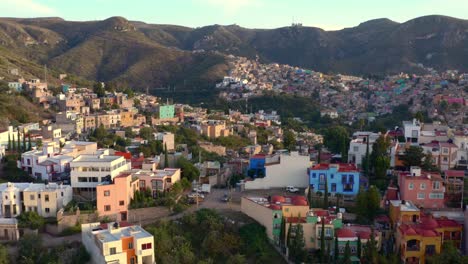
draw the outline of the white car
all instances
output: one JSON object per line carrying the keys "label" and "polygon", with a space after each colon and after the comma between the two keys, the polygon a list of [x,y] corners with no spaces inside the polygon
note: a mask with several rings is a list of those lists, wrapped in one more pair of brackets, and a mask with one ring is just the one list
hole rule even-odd
{"label": "white car", "polygon": [[294,193],[298,193],[299,191],[299,189],[293,186],[287,186],[286,189],[287,192]]}
{"label": "white car", "polygon": [[195,193],[197,192],[186,195],[190,198],[200,197],[200,198],[204,199],[204,195],[200,193]]}

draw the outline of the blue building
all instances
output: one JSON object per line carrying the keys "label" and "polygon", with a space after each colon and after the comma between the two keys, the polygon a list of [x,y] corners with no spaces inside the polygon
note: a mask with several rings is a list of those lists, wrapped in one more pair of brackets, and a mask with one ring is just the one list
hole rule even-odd
{"label": "blue building", "polygon": [[265,173],[266,169],[265,167],[266,161],[266,156],[264,155],[256,155],[252,157],[251,156],[249,167],[247,173],[248,176],[255,179],[256,178],[261,178],[265,177]]}
{"label": "blue building", "polygon": [[348,196],[353,196],[358,194],[360,186],[360,173],[354,164],[318,164],[308,169],[309,181],[310,186],[313,191],[318,192],[316,191],[325,192],[325,182],[328,186],[328,192],[335,194],[339,193]]}

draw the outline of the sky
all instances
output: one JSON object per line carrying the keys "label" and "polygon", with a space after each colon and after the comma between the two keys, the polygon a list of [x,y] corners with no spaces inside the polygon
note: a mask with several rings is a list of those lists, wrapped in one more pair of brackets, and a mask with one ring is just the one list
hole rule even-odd
{"label": "sky", "polygon": [[419,16],[436,14],[468,19],[468,0],[0,0],[0,17],[44,17],[55,16],[74,21],[101,20],[113,16],[122,16],[130,20],[135,20],[155,24],[173,24],[194,27],[216,24],[228,25],[235,24],[249,28],[274,28],[288,26],[293,22],[301,23],[305,26],[319,27],[328,30],[334,30],[356,26],[360,23],[369,20],[379,18],[387,18],[399,22],[404,22]]}

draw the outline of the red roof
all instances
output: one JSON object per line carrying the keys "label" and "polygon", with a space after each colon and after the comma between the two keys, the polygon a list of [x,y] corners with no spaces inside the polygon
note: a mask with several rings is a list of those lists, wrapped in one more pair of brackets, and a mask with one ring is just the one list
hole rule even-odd
{"label": "red roof", "polygon": [[449,177],[461,177],[463,178],[465,174],[465,172],[461,170],[447,170],[445,171],[444,171],[446,176]]}
{"label": "red roof", "polygon": [[386,196],[386,200],[399,200],[398,197],[398,190],[394,188],[388,188],[387,191]]}
{"label": "red roof", "polygon": [[132,154],[129,152],[123,152],[117,151],[113,154],[117,156],[121,156],[123,157],[127,160],[130,160],[132,158]]}
{"label": "red roof", "polygon": [[453,220],[449,219],[440,219],[436,220],[438,223],[440,227],[462,227],[462,225]]}
{"label": "red roof", "polygon": [[287,219],[286,217],[286,222],[289,223],[305,223],[307,222],[305,217],[288,217]]}
{"label": "red roof", "polygon": [[[338,165],[338,171],[341,172],[356,172],[358,171],[356,166],[354,164],[342,163],[333,164],[334,165]],[[321,163],[312,167],[311,170],[328,170],[332,164],[328,164]]]}
{"label": "red roof", "polygon": [[345,227],[345,228],[338,229],[336,232],[336,236],[339,238],[348,238],[357,237],[357,236],[354,231],[350,229]]}
{"label": "red roof", "polygon": [[281,203],[285,203],[286,201],[285,197],[277,195],[273,196],[271,198],[271,203],[277,203],[277,202]]}
{"label": "red roof", "polygon": [[280,205],[272,204],[268,207],[272,210],[281,210],[281,206]]}

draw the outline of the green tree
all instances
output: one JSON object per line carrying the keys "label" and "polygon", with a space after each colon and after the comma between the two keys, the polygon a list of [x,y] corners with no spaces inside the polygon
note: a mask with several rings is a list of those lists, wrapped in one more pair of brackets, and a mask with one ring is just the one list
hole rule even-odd
{"label": "green tree", "polygon": [[127,87],[124,91],[125,95],[126,93],[129,99],[134,97],[134,91],[130,88]]}
{"label": "green tree", "polygon": [[10,133],[8,133],[8,150],[11,151],[12,149],[12,142],[10,137]]}
{"label": "green tree", "polygon": [[282,248],[285,244],[286,234],[286,219],[283,217],[282,217],[280,233],[280,245]]}
{"label": "green tree", "polygon": [[149,127],[144,127],[140,129],[139,133],[140,137],[146,140],[154,139],[153,132],[154,132],[153,128]]}
{"label": "green tree", "polygon": [[324,218],[321,222],[320,242],[320,255],[321,263],[325,263],[325,228],[325,220]]}
{"label": "green tree", "polygon": [[339,237],[335,236],[334,241],[334,263],[338,263],[339,259],[339,249],[338,238]]}
{"label": "green tree", "polygon": [[17,140],[18,138],[17,145],[17,153],[21,153],[21,139],[19,129],[18,127],[17,132]]}
{"label": "green tree", "polygon": [[426,171],[436,171],[439,169],[433,163],[433,159],[432,154],[428,151],[424,156],[422,160],[421,168]]}
{"label": "green tree", "polygon": [[341,126],[336,126],[326,129],[324,135],[324,144],[328,149],[334,153],[339,153],[344,154],[345,151],[347,154],[349,139],[349,134],[346,128]]}
{"label": "green tree", "polygon": [[443,264],[447,263],[454,264],[464,264],[468,263],[468,256],[462,256],[455,246],[454,246],[452,242],[445,242],[442,246],[441,253],[427,258],[427,263],[430,264]]}
{"label": "green tree", "polygon": [[401,158],[403,162],[404,166],[408,168],[412,166],[417,166],[421,167],[423,159],[425,155],[423,148],[418,146],[410,146],[410,147],[406,149],[402,157]]}
{"label": "green tree", "polygon": [[104,97],[105,95],[105,90],[102,84],[103,83],[97,82],[95,84],[94,82],[93,88],[93,92],[100,98]]}
{"label": "green tree", "polygon": [[240,254],[236,254],[229,257],[226,263],[229,264],[242,264],[247,263],[246,257],[244,255]]}
{"label": "green tree", "polygon": [[414,118],[418,120],[420,122],[424,122],[424,114],[420,111],[418,111],[414,116]]}
{"label": "green tree", "polygon": [[10,263],[8,252],[5,246],[1,244],[0,245],[0,264],[6,264]]}
{"label": "green tree", "polygon": [[164,167],[167,168],[169,167],[169,159],[168,154],[167,145],[165,142],[164,147]]}
{"label": "green tree", "polygon": [[186,159],[182,157],[178,159],[177,166],[182,169],[182,176],[183,178],[187,178],[189,181],[198,180],[200,173],[198,169],[190,162]]}
{"label": "green tree", "polygon": [[291,221],[288,226],[287,234],[286,239],[286,246],[288,249],[291,244],[291,234],[292,228]]}
{"label": "green tree", "polygon": [[41,263],[42,253],[43,255],[42,245],[42,241],[38,235],[30,234],[25,234],[19,241],[19,246],[18,263],[30,264],[35,263]]}
{"label": "green tree", "polygon": [[324,197],[324,201],[323,208],[327,210],[328,210],[329,205],[328,200],[329,193],[328,190],[328,181],[326,176],[325,179],[325,186]]}
{"label": "green tree", "polygon": [[312,194],[313,190],[311,186],[309,185],[307,196],[307,199],[309,204],[309,208],[313,208],[313,201]]}
{"label": "green tree", "polygon": [[443,113],[444,112],[448,109],[448,102],[446,100],[442,100],[439,104],[439,106]]}
{"label": "green tree", "polygon": [[377,243],[375,240],[375,238],[374,229],[372,229],[370,238],[367,242],[364,248],[364,254],[363,258],[365,263],[377,263],[378,261],[378,254]]}
{"label": "green tree", "polygon": [[31,151],[32,149],[31,136],[29,133],[28,138],[28,150]]}
{"label": "green tree", "polygon": [[358,258],[361,258],[362,254],[362,243],[360,237],[358,237],[357,246],[357,254]]}
{"label": "green tree", "polygon": [[16,152],[17,148],[16,147],[15,135],[13,133],[12,138],[12,149],[11,147],[10,151],[15,152]]}
{"label": "green tree", "polygon": [[294,236],[291,241],[291,243],[289,247],[289,255],[292,260],[296,263],[301,263],[305,261],[306,253],[304,249],[305,245],[304,234],[302,224],[298,223],[297,223],[294,228]]}
{"label": "green tree", "polygon": [[[344,253],[342,261],[343,264],[350,264],[352,263],[351,258],[351,251],[349,241],[347,241],[345,247]],[[373,262],[368,262],[371,263]]]}
{"label": "green tree", "polygon": [[23,138],[22,143],[23,141],[22,148],[22,152],[26,152],[27,148],[26,147],[26,134],[23,129]]}
{"label": "green tree", "polygon": [[378,212],[380,207],[380,195],[378,189],[374,186],[370,186],[367,191],[362,190],[361,189],[356,198],[356,203],[358,219],[362,222],[366,222],[371,223],[374,219]]}
{"label": "green tree", "polygon": [[30,212],[22,212],[17,218],[19,227],[26,228],[37,229],[41,228],[45,225],[45,221],[43,217],[42,217],[37,213],[33,211],[28,211]]}
{"label": "green tree", "polygon": [[290,151],[291,151],[295,150],[296,146],[296,139],[294,133],[290,130],[286,130],[283,135],[283,143],[284,147]]}
{"label": "green tree", "polygon": [[366,142],[366,146],[365,161],[366,159],[364,170],[365,168],[365,176],[369,178],[367,179],[370,179],[370,160],[369,153],[370,155],[369,148],[369,136],[367,136]]}

